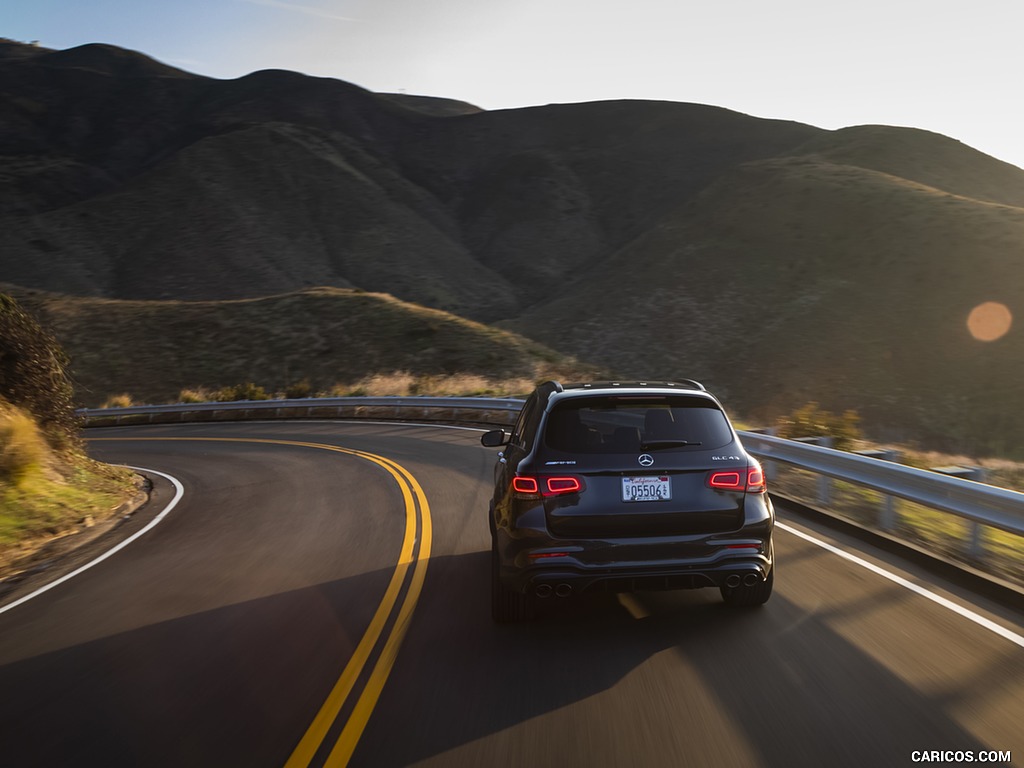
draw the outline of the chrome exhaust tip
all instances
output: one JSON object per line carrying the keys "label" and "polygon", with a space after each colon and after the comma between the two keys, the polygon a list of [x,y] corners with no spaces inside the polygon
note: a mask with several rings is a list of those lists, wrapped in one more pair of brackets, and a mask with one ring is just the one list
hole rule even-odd
{"label": "chrome exhaust tip", "polygon": [[537,586],[535,590],[536,597],[543,599],[551,597],[553,590],[550,584],[542,584]]}
{"label": "chrome exhaust tip", "polygon": [[743,577],[743,584],[748,587],[752,587],[759,583],[760,579],[758,573],[750,573]]}
{"label": "chrome exhaust tip", "polygon": [[558,585],[555,590],[556,597],[563,598],[569,597],[572,593],[573,589],[571,585],[563,583]]}
{"label": "chrome exhaust tip", "polygon": [[730,574],[725,581],[725,586],[732,588],[738,587],[741,583],[741,578],[739,574]]}

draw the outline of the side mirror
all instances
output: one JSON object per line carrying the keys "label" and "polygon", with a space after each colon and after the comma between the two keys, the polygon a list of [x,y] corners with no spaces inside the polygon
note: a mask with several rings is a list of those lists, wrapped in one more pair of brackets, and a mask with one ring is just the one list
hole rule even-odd
{"label": "side mirror", "polygon": [[486,447],[498,447],[506,445],[508,441],[507,437],[502,429],[498,429],[489,431],[483,434],[480,439],[481,444]]}

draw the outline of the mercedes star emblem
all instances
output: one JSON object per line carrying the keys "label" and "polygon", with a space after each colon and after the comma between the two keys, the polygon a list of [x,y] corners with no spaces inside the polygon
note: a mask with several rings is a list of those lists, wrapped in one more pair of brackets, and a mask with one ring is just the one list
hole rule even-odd
{"label": "mercedes star emblem", "polygon": [[644,467],[651,467],[654,463],[654,458],[649,454],[646,453],[639,456],[638,459],[639,464]]}

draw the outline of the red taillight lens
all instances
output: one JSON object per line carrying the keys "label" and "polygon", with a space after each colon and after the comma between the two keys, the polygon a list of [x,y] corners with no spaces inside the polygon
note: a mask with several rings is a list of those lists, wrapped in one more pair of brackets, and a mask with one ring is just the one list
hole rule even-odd
{"label": "red taillight lens", "polygon": [[573,476],[563,476],[540,478],[529,476],[516,476],[512,482],[512,488],[514,492],[522,496],[528,496],[535,497],[539,495],[550,496],[568,494],[580,492],[583,488],[582,480]]}
{"label": "red taillight lens", "polygon": [[757,463],[747,469],[747,492],[756,493],[761,493],[766,491],[766,482],[763,470]]}
{"label": "red taillight lens", "polygon": [[759,464],[755,463],[743,469],[730,469],[710,472],[707,479],[707,485],[711,488],[717,490],[757,493],[766,492],[766,485],[763,471]]}
{"label": "red taillight lens", "polygon": [[528,554],[528,558],[534,561],[542,559],[558,558],[567,556],[568,552],[542,552],[540,553],[532,553]]}
{"label": "red taillight lens", "polygon": [[547,479],[546,483],[548,492],[554,494],[574,493],[580,491],[582,487],[580,480],[575,477],[569,476],[567,477],[552,477]]}
{"label": "red taillight lens", "polygon": [[759,544],[732,544],[730,545],[726,545],[725,549],[736,550],[753,550],[759,553],[762,552],[762,546]]}
{"label": "red taillight lens", "polygon": [[530,477],[515,477],[512,482],[512,488],[517,493],[527,495],[535,495],[539,493],[539,486],[536,478]]}
{"label": "red taillight lens", "polygon": [[732,490],[741,491],[745,489],[743,481],[743,473],[736,471],[719,471],[710,473],[708,480],[708,485],[712,488],[722,490]]}

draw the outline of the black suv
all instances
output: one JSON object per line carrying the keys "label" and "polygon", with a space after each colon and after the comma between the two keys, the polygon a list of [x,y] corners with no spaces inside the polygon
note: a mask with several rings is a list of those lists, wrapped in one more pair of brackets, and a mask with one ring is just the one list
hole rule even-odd
{"label": "black suv", "polygon": [[770,597],[773,584],[773,541],[774,513],[760,465],[745,451],[718,400],[694,380],[669,383],[619,382],[566,385],[547,381],[528,397],[510,436],[500,429],[483,434],[482,445],[503,448],[495,468],[495,489],[490,512],[492,543],[492,611],[495,621],[506,622],[531,618],[538,598],[566,597],[587,589],[622,591],[718,587],[726,603],[738,606],[763,605]]}

